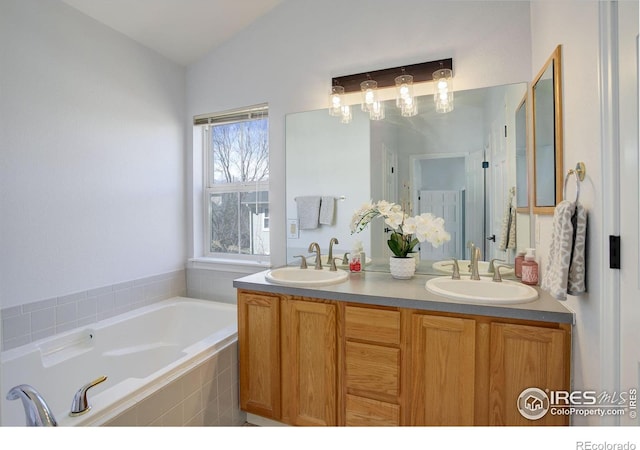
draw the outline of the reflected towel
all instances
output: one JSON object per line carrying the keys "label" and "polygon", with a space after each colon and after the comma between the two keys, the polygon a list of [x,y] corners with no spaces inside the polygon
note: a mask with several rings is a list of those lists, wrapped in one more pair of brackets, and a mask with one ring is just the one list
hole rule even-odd
{"label": "reflected towel", "polygon": [[318,228],[319,222],[319,216],[321,197],[319,196],[303,196],[295,198],[297,209],[299,224],[299,229],[303,230],[306,229],[314,229]]}
{"label": "reflected towel", "polygon": [[541,281],[541,288],[549,292],[550,295],[559,300],[566,300],[570,265],[571,265],[574,236],[574,227],[572,222],[572,218],[576,209],[576,203],[565,200],[557,204],[554,212],[553,223],[552,236],[549,253],[548,262]]}
{"label": "reflected towel", "polygon": [[319,223],[326,225],[332,225],[334,219],[335,201],[334,197],[323,196],[321,199],[319,218]]}
{"label": "reflected towel", "polygon": [[503,251],[510,249],[516,249],[516,208],[512,205],[513,199],[513,193],[510,192],[504,214],[503,219],[501,236],[498,248]]}
{"label": "reflected towel", "polygon": [[586,292],[586,259],[585,255],[586,249],[587,214],[585,208],[578,202],[576,202],[575,211],[572,216],[573,234],[573,247],[569,271],[567,292],[571,295],[579,295]]}

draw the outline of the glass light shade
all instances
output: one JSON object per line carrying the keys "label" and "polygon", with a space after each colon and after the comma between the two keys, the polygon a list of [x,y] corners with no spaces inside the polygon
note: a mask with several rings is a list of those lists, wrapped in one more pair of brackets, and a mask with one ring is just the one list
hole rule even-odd
{"label": "glass light shade", "polygon": [[372,107],[373,103],[377,101],[377,82],[373,80],[365,80],[360,85],[362,94],[362,98],[361,109],[366,112],[370,112]]}
{"label": "glass light shade", "polygon": [[401,112],[401,116],[406,117],[412,117],[418,114],[417,102],[414,97],[409,97],[405,99],[400,108]]}
{"label": "glass light shade", "polygon": [[434,89],[434,100],[436,112],[441,113],[446,113],[452,111],[454,107],[453,96],[452,77],[452,73],[451,69],[439,69],[433,73]]}
{"label": "glass light shade", "polygon": [[396,92],[396,105],[401,111],[401,115],[405,117],[410,117],[417,114],[417,105],[413,93],[413,75],[402,75],[395,78]]}
{"label": "glass light shade", "polygon": [[344,87],[340,86],[333,86],[331,92],[329,96],[329,115],[339,117],[342,115],[342,107],[344,91]]}
{"label": "glass light shade", "polygon": [[340,115],[341,119],[341,123],[346,124],[350,123],[352,120],[352,116],[351,109],[349,105],[345,105],[341,107],[340,111],[341,111]]}
{"label": "glass light shade", "polygon": [[370,119],[373,120],[380,120],[384,119],[385,115],[384,110],[384,104],[380,101],[375,101],[372,105],[369,113],[370,115]]}

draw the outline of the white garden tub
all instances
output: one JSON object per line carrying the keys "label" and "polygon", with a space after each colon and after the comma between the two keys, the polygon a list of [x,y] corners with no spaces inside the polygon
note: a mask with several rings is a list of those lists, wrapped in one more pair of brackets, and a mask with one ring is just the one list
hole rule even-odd
{"label": "white garden tub", "polygon": [[[179,404],[184,422],[195,419],[194,425],[207,425],[202,417],[212,414],[196,410],[205,408],[228,388],[238,385],[229,374],[237,374],[232,365],[237,363],[237,321],[235,305],[203,300],[177,297],[150,305],[90,325],[6,351],[1,354],[2,415],[0,424],[4,426],[23,426],[26,422],[22,402],[18,400],[10,401],[5,398],[7,393],[14,385],[25,384],[33,386],[46,401],[60,426],[93,425],[113,424],[118,425],[182,425],[187,423],[175,423]],[[88,400],[92,408],[84,415],[69,417],[72,399],[79,388],[100,376],[106,376],[108,380],[88,390]],[[230,370],[223,378],[233,386],[225,387],[215,381],[221,370]],[[144,404],[144,400],[153,396],[146,409],[127,414],[128,410]],[[189,416],[181,403],[188,397],[192,400],[187,404],[193,416]],[[160,419],[160,412],[171,411],[170,419]],[[219,424],[215,417],[213,425]],[[215,411],[220,411],[216,402]],[[224,358],[217,358],[224,353]]]}

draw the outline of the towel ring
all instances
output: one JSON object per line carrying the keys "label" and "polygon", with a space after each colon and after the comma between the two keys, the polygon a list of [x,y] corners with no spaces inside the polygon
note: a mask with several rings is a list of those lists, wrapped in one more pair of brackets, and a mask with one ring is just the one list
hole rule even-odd
{"label": "towel ring", "polygon": [[586,165],[582,162],[577,162],[575,169],[570,169],[567,173],[564,180],[563,199],[566,199],[566,195],[567,183],[569,179],[570,175],[574,175],[576,179],[576,197],[575,201],[577,202],[579,198],[580,192],[580,182],[584,180],[586,173]]}

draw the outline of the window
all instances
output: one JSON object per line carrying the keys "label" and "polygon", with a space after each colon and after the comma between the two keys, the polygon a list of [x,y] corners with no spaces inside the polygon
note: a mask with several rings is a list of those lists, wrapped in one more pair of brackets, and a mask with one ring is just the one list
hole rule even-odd
{"label": "window", "polygon": [[244,259],[259,261],[267,260],[270,253],[269,232],[269,200],[268,196],[269,164],[268,108],[264,105],[218,114],[195,117],[195,125],[202,128],[205,159],[204,194],[204,210],[205,223],[204,255],[214,257]]}

